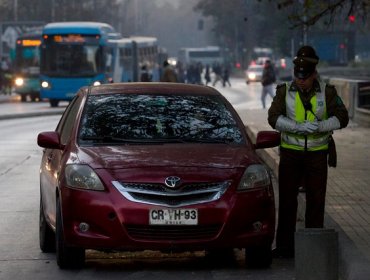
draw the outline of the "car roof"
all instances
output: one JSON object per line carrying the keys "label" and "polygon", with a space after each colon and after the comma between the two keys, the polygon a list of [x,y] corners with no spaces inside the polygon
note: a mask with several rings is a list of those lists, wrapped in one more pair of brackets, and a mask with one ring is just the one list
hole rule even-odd
{"label": "car roof", "polygon": [[139,82],[132,82],[128,83],[117,83],[105,84],[97,86],[92,86],[88,87],[88,92],[90,95],[103,94],[113,94],[111,93],[120,94],[131,94],[135,93],[156,94],[182,94],[187,95],[191,94],[208,95],[213,95],[222,96],[219,92],[213,88],[208,86],[179,83],[147,82],[149,83]]}
{"label": "car roof", "polygon": [[252,65],[251,65],[247,68],[250,69],[263,69],[264,67],[264,65],[256,64]]}

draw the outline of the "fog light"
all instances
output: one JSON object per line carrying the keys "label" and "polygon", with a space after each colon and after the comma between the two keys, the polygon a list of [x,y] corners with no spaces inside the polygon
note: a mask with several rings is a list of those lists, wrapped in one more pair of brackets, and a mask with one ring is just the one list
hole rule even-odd
{"label": "fog light", "polygon": [[260,232],[262,229],[263,225],[260,221],[256,221],[258,222],[253,223],[253,228],[255,232]]}
{"label": "fog light", "polygon": [[89,229],[89,224],[88,224],[84,222],[83,222],[79,224],[79,230],[82,232],[87,232]]}

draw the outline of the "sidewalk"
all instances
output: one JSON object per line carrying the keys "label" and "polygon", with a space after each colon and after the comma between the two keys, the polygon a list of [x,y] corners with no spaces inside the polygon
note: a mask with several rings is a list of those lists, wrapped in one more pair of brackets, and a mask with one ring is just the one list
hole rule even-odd
{"label": "sidewalk", "polygon": [[[337,168],[329,168],[326,204],[326,213],[325,224],[327,228],[333,228],[338,232],[339,240],[339,265],[340,275],[345,279],[353,279],[370,280],[370,188],[369,184],[370,178],[370,128],[360,127],[355,124],[350,122],[347,127],[341,130],[335,131],[334,136],[336,143],[338,158],[338,163]],[[258,109],[256,110],[245,110],[239,113],[241,117],[246,125],[248,133],[254,142],[257,131],[272,129],[267,122],[267,110]],[[277,176],[279,156],[278,155],[278,148],[264,150],[259,152],[266,162]],[[305,198],[304,193],[299,196],[299,219],[304,219],[304,210]]]}

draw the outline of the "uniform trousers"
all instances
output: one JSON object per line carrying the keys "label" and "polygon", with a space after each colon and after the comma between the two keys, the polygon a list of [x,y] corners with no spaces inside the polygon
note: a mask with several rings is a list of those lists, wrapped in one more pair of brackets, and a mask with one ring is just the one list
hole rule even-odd
{"label": "uniform trousers", "polygon": [[284,148],[280,148],[279,179],[279,198],[278,225],[276,239],[276,248],[290,252],[294,252],[294,236],[296,228],[298,199],[299,187],[304,184],[306,191],[306,200],[305,223],[305,228],[322,228],[324,221],[325,200],[328,168],[327,161],[327,151],[297,151]]}

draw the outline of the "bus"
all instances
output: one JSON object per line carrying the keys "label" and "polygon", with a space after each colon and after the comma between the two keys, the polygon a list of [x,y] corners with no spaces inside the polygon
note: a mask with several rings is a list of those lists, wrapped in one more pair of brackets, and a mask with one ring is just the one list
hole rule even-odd
{"label": "bus", "polygon": [[16,41],[15,56],[13,64],[13,74],[14,88],[15,92],[21,96],[21,101],[23,102],[27,101],[27,96],[30,96],[31,101],[35,101],[40,100],[40,86],[39,82],[40,66],[40,54],[41,36],[41,32],[35,33],[24,34],[18,37]]}
{"label": "bus", "polygon": [[203,64],[201,65],[212,65],[216,63],[222,64],[225,62],[224,61],[220,47],[216,46],[206,46],[208,47],[190,48],[181,48],[179,51],[178,55],[178,59],[181,63],[185,65],[189,65],[193,63],[197,63],[199,62]]}
{"label": "bus", "polygon": [[110,77],[107,74],[107,60],[111,51],[108,40],[121,38],[120,34],[115,31],[113,27],[106,23],[94,22],[56,22],[45,25],[42,31],[40,77],[40,95],[41,99],[48,99],[51,107],[57,107],[60,101],[71,101],[79,88],[88,85],[96,85],[109,82]]}
{"label": "bus", "polygon": [[107,60],[108,70],[108,76],[112,77],[112,81],[117,82],[135,82],[140,81],[140,72],[144,65],[152,77],[152,81],[159,81],[160,77],[160,50],[159,50],[157,38],[153,37],[135,36],[125,38],[109,40],[109,47],[111,52]]}

